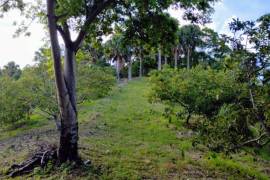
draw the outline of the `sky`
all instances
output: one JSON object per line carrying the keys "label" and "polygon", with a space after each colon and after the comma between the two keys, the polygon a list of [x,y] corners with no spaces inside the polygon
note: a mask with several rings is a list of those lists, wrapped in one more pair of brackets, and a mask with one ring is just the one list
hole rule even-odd
{"label": "sky", "polygon": [[[31,37],[27,37],[21,36],[17,38],[13,38],[13,35],[16,30],[16,28],[13,24],[14,21],[21,21],[22,19],[19,13],[15,11],[13,11],[7,14],[6,14],[4,18],[0,18],[0,67],[2,67],[10,61],[14,61],[22,67],[26,66],[28,64],[33,64],[34,53],[44,44],[43,38],[46,37],[44,26],[35,22],[30,26]],[[214,5],[215,12],[212,16],[213,23],[206,25],[209,27],[220,33],[229,34],[228,24],[232,19],[237,17],[243,20],[257,20],[260,16],[270,12],[270,0],[222,0]],[[172,16],[179,19],[181,25],[186,24],[181,19],[182,12],[180,11],[170,9],[169,11]]]}

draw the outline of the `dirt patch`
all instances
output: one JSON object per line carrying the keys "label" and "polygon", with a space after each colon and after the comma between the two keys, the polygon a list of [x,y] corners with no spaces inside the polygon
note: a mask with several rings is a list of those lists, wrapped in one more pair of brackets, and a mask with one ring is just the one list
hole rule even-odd
{"label": "dirt patch", "polygon": [[196,135],[196,133],[194,131],[190,130],[186,131],[180,131],[176,133],[176,137],[179,139],[188,138],[190,138]]}
{"label": "dirt patch", "polygon": [[54,142],[57,138],[57,130],[50,129],[44,130],[45,129],[41,130],[33,130],[29,132],[16,136],[11,138],[5,139],[0,141],[0,152],[2,152],[6,149],[8,148],[13,150],[16,151],[20,151],[25,148],[29,148],[33,146],[34,144],[38,144],[37,145],[44,142],[45,141]]}

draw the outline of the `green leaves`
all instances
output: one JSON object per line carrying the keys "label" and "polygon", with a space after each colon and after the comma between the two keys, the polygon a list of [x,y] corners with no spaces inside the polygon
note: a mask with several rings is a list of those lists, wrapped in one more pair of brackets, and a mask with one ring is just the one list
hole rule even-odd
{"label": "green leaves", "polygon": [[57,0],[57,15],[65,15],[67,17],[74,17],[83,15],[84,12],[85,14],[85,9],[84,9],[86,1],[82,0]]}
{"label": "green leaves", "polygon": [[3,17],[4,13],[8,12],[10,10],[15,8],[21,10],[19,11],[23,11],[25,7],[26,4],[22,1],[24,0],[1,0],[0,3],[0,17]]}
{"label": "green leaves", "polygon": [[243,89],[242,85],[236,83],[236,78],[232,72],[220,72],[210,69],[204,69],[201,67],[197,67],[190,70],[184,69],[178,71],[169,69],[166,69],[161,72],[154,72],[151,77],[151,81],[153,84],[152,98],[163,101],[169,101],[184,107],[189,111],[191,111],[197,114],[203,115],[209,118],[213,117],[218,113],[219,109],[223,104],[233,102],[237,102],[239,95]]}
{"label": "green leaves", "polygon": [[81,65],[80,67],[80,71],[78,73],[78,88],[77,86],[78,94],[78,99],[81,103],[81,101],[90,100],[101,98],[107,95],[112,89],[116,82],[115,75],[114,77],[114,72],[111,68],[107,67],[89,66],[91,65],[85,66]]}

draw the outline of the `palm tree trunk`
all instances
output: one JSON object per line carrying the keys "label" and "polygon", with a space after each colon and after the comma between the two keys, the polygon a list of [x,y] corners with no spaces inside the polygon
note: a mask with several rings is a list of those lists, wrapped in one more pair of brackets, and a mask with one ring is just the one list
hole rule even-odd
{"label": "palm tree trunk", "polygon": [[142,70],[143,72],[142,61],[142,54],[140,49],[139,58],[140,64],[139,73],[139,77],[142,78],[143,73]]}
{"label": "palm tree trunk", "polygon": [[177,69],[178,67],[178,55],[177,51],[175,52],[174,53],[174,68]]}
{"label": "palm tree trunk", "polygon": [[187,56],[187,69],[190,69],[190,49],[188,47]]}
{"label": "palm tree trunk", "polygon": [[120,81],[120,58],[121,57],[117,56],[116,65],[116,69],[117,81]]}
{"label": "palm tree trunk", "polygon": [[131,57],[127,57],[129,58],[128,63],[128,80],[131,81],[132,79],[132,58]]}
{"label": "palm tree trunk", "polygon": [[161,51],[159,48],[158,53],[158,68],[159,72],[162,68],[161,65],[162,67],[162,61],[161,57],[162,59],[161,55]]}

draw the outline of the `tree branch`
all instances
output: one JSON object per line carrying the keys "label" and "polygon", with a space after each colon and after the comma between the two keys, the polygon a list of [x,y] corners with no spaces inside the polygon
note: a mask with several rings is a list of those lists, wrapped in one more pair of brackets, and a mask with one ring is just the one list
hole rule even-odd
{"label": "tree branch", "polygon": [[8,4],[9,2],[9,0],[4,1],[1,5],[0,3],[0,8],[2,8]]}
{"label": "tree branch", "polygon": [[[267,133],[264,133],[262,134],[258,137],[254,139],[249,140],[244,142],[239,145],[235,146],[232,148],[230,149],[232,150],[237,149],[250,144],[253,143],[258,143],[259,145],[259,141],[265,137],[269,137],[267,135]],[[270,142],[268,140],[267,143],[264,144],[264,145]]]}
{"label": "tree branch", "polygon": [[64,41],[67,46],[72,46],[72,43],[69,30],[68,31],[68,27],[67,25],[63,27],[62,27],[59,25],[56,26],[58,32],[59,32]]}
{"label": "tree branch", "polygon": [[104,0],[100,2],[99,2],[95,5],[89,10],[88,9],[88,14],[86,14],[86,20],[84,24],[75,41],[74,42],[73,46],[75,49],[75,53],[78,50],[81,45],[81,44],[83,41],[83,40],[87,34],[87,30],[88,26],[92,23],[101,12],[112,3],[116,0]]}

